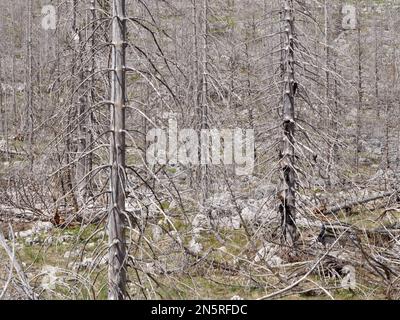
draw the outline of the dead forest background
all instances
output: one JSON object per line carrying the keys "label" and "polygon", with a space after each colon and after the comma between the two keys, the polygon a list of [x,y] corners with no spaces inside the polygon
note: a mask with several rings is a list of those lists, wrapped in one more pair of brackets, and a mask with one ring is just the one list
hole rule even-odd
{"label": "dead forest background", "polygon": [[[400,2],[379,0],[352,1],[321,0],[0,0],[0,299],[400,299],[399,184],[400,175],[399,64]],[[255,164],[253,175],[237,176],[234,165],[147,165],[147,134],[151,129],[168,127],[167,113],[175,115],[180,129],[238,128],[255,129]],[[45,5],[56,7],[56,29],[43,27]],[[347,5],[356,9],[356,20],[344,9]]]}

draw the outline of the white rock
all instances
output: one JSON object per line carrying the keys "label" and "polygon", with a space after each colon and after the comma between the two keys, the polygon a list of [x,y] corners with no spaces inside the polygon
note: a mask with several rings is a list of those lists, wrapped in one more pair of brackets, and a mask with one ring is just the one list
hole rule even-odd
{"label": "white rock", "polygon": [[256,210],[254,208],[246,207],[241,211],[241,214],[243,218],[246,222],[250,222],[255,220],[257,215],[256,212]]}
{"label": "white rock", "polygon": [[209,226],[209,221],[207,217],[203,214],[197,214],[194,218],[192,222],[192,226],[195,228],[208,228]]}
{"label": "white rock", "polygon": [[41,273],[45,275],[42,279],[41,284],[42,288],[46,290],[54,290],[56,286],[59,281],[59,277],[57,276],[58,268],[51,266],[47,265],[42,268]]}
{"label": "white rock", "polygon": [[88,268],[93,267],[95,265],[94,260],[94,259],[89,257],[85,257],[80,264],[81,267]]}
{"label": "white rock", "polygon": [[34,231],[30,229],[28,230],[27,230],[19,232],[16,233],[16,236],[20,238],[26,238],[32,236],[33,232]]}
{"label": "white rock", "polygon": [[73,257],[78,257],[80,253],[80,251],[78,250],[74,250],[76,251],[67,251],[65,252],[63,257],[66,259],[75,258]]}
{"label": "white rock", "polygon": [[47,237],[44,242],[46,245],[51,246],[53,243],[53,237]]}
{"label": "white rock", "polygon": [[179,245],[182,245],[182,240],[179,234],[180,233],[178,233],[175,231],[171,231],[170,233],[171,237],[177,241]]}
{"label": "white rock", "polygon": [[100,259],[99,264],[99,266],[104,266],[108,264],[108,257],[109,256],[105,255]]}
{"label": "white rock", "polygon": [[40,239],[38,237],[33,236],[25,238],[25,244],[29,246],[36,245],[34,244],[38,244],[40,243]]}
{"label": "white rock", "polygon": [[74,238],[74,236],[70,235],[63,235],[58,238],[58,239],[61,243],[65,242],[69,242],[73,240]]}
{"label": "white rock", "polygon": [[87,244],[86,247],[86,248],[90,250],[96,248],[97,244],[93,242],[91,242]]}
{"label": "white rock", "polygon": [[259,263],[263,261],[267,263],[269,266],[274,267],[278,267],[283,263],[282,259],[278,256],[275,254],[278,252],[279,248],[278,246],[266,243],[257,253],[254,259],[254,262]]}
{"label": "white rock", "polygon": [[155,271],[155,267],[154,263],[145,263],[142,268],[143,272],[149,274],[153,274],[157,273]]}
{"label": "white rock", "polygon": [[51,231],[54,227],[54,225],[50,222],[46,222],[40,221],[36,223],[33,228],[34,232],[47,232]]}
{"label": "white rock", "polygon": [[161,240],[163,233],[163,232],[162,228],[158,225],[153,225],[152,228],[152,237],[153,241],[157,242]]}
{"label": "white rock", "polygon": [[240,229],[241,225],[241,220],[239,215],[234,215],[236,216],[228,217],[222,217],[218,222],[219,226],[223,228],[232,229],[236,230]]}
{"label": "white rock", "polygon": [[189,244],[188,248],[191,252],[195,254],[199,254],[203,249],[203,246],[199,243],[195,240],[197,239],[192,239]]}

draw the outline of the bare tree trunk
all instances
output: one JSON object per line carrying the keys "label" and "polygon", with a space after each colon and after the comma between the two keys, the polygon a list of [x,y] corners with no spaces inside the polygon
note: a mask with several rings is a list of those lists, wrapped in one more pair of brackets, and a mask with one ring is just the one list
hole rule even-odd
{"label": "bare tree trunk", "polygon": [[279,196],[281,202],[280,207],[280,211],[282,219],[282,228],[284,241],[292,245],[295,243],[298,237],[297,228],[295,223],[296,207],[296,185],[294,136],[295,130],[295,117],[294,90],[295,84],[294,73],[294,15],[293,0],[284,0],[283,16],[284,22],[284,41],[282,62],[283,76],[284,80],[283,91],[283,137],[281,155],[281,180],[282,184]]}
{"label": "bare tree trunk", "polygon": [[361,28],[360,21],[358,21],[358,31],[357,29],[358,35],[357,39],[358,45],[358,101],[357,105],[356,126],[356,147],[355,162],[357,175],[359,172],[359,160],[360,146],[361,124],[361,116],[363,99],[362,82],[362,63],[361,58],[362,60],[361,37]]}
{"label": "bare tree trunk", "polygon": [[1,131],[0,131],[4,139],[6,136],[6,118],[7,118],[6,114],[6,110],[3,105],[3,93],[2,74],[2,59],[0,56],[0,117]]}
{"label": "bare tree trunk", "polygon": [[28,146],[30,163],[31,169],[33,166],[33,129],[34,123],[33,125],[34,118],[33,114],[32,83],[32,22],[32,0],[28,0],[28,14],[27,37],[27,79],[26,98],[27,108],[26,115],[27,113],[26,122],[26,127],[28,131]]}
{"label": "bare tree trunk", "polygon": [[378,27],[376,22],[374,31],[375,33],[375,95],[377,112],[377,116],[380,117],[380,105],[379,86],[379,80],[380,82],[379,73],[379,67],[378,63],[379,55],[379,48],[378,31],[377,29]]}
{"label": "bare tree trunk", "polygon": [[[92,149],[94,141],[93,135],[94,129],[94,114],[92,109],[96,102],[95,95],[95,88],[96,84],[95,77],[96,63],[95,59],[96,49],[96,39],[95,35],[96,31],[96,0],[90,0],[90,9],[91,15],[90,20],[91,28],[90,37],[91,35],[90,50],[90,65],[89,69],[90,79],[90,88],[88,91],[88,103],[90,107],[90,110],[86,120],[87,126],[86,136],[88,148]],[[92,172],[93,166],[93,155],[90,151],[87,156],[87,172]],[[87,178],[87,186],[88,196],[92,196],[92,187],[91,178],[89,175]]]}
{"label": "bare tree trunk", "polygon": [[[202,26],[203,26],[202,33],[202,78],[201,101],[201,130],[208,129],[208,51],[208,0],[203,0],[203,10],[202,19],[203,17]],[[208,173],[209,169],[207,164],[202,164],[200,169],[201,179],[202,200],[203,202],[208,198],[209,192],[209,182]],[[206,153],[208,157],[208,152],[206,152]],[[208,162],[208,158],[206,161]]]}
{"label": "bare tree trunk", "polygon": [[77,155],[78,159],[76,167],[77,198],[79,207],[83,206],[87,195],[86,190],[86,181],[85,176],[87,172],[86,159],[84,155],[87,146],[86,139],[86,123],[85,114],[87,107],[87,84],[85,72],[85,60],[83,56],[84,52],[84,44],[87,37],[83,37],[84,32],[80,32],[77,18],[78,0],[73,0],[73,32],[75,33],[74,46],[74,58],[73,77],[79,79],[79,86],[76,91],[77,97],[76,109],[77,113]]}
{"label": "bare tree trunk", "polygon": [[125,78],[126,20],[126,7],[125,0],[113,0],[112,7],[112,60],[111,93],[111,104],[110,108],[111,118],[110,161],[111,169],[110,189],[111,197],[108,222],[109,256],[108,282],[109,280],[108,297],[111,300],[121,300],[127,298],[126,285],[126,258],[125,227],[125,187],[126,183],[125,170]]}

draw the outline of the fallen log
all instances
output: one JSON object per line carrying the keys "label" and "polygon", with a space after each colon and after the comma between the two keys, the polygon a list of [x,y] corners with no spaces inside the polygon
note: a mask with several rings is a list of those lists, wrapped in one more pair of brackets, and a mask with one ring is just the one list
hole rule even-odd
{"label": "fallen log", "polygon": [[342,211],[348,211],[352,209],[353,207],[377,200],[382,199],[394,195],[398,192],[396,191],[389,191],[391,192],[386,192],[382,194],[376,194],[372,196],[366,198],[358,199],[340,204],[336,206],[320,209],[318,210],[320,214],[327,215],[337,214],[338,213]]}

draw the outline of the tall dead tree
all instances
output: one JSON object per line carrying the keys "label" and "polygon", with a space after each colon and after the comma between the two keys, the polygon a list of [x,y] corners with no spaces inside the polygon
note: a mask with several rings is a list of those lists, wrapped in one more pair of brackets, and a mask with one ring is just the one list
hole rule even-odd
{"label": "tall dead tree", "polygon": [[[200,112],[201,130],[205,130],[209,128],[208,123],[208,116],[209,111],[208,100],[208,0],[203,0],[202,21],[202,42],[201,46],[202,66],[202,77],[201,84],[202,82],[200,101]],[[209,190],[209,176],[208,178],[209,170],[207,163],[201,165],[200,171],[201,177],[200,181],[201,183],[202,197],[202,201],[204,201],[208,198]],[[208,158],[208,152],[205,152],[207,156]],[[208,164],[208,159],[206,161]]]}
{"label": "tall dead tree", "polygon": [[121,300],[126,298],[126,255],[125,232],[125,188],[126,184],[125,161],[125,109],[126,97],[125,95],[126,83],[125,79],[126,75],[125,56],[126,48],[126,5],[125,0],[113,0],[112,7],[112,48],[111,87],[110,118],[111,116],[110,161],[111,170],[110,185],[110,190],[111,200],[109,206],[108,229],[108,238],[109,244],[108,261],[109,265],[108,274],[108,298],[111,300]]}
{"label": "tall dead tree", "polygon": [[361,118],[363,99],[363,93],[362,74],[363,70],[362,61],[361,33],[360,17],[359,16],[357,22],[358,26],[357,31],[357,47],[358,69],[358,99],[357,103],[356,124],[356,148],[355,161],[357,175],[359,172],[359,155],[361,147],[360,145],[361,127]]}
{"label": "tall dead tree", "polygon": [[294,136],[295,132],[295,99],[294,99],[296,83],[295,82],[295,72],[294,67],[295,63],[294,56],[294,39],[295,35],[294,26],[294,13],[293,0],[283,0],[283,22],[284,26],[283,33],[284,42],[282,51],[283,93],[283,112],[282,116],[283,134],[282,145],[280,157],[281,169],[281,179],[282,185],[280,191],[279,198],[281,202],[279,209],[281,216],[282,229],[284,241],[290,244],[294,244],[297,239],[297,228],[295,223],[296,207],[296,194],[295,149],[295,140]]}
{"label": "tall dead tree", "polygon": [[25,124],[27,130],[29,155],[31,169],[33,166],[33,128],[34,124],[33,105],[33,94],[32,89],[33,81],[33,69],[32,62],[33,64],[32,49],[32,0],[28,0],[28,10],[27,39],[27,58],[26,91],[26,104],[27,106]]}

